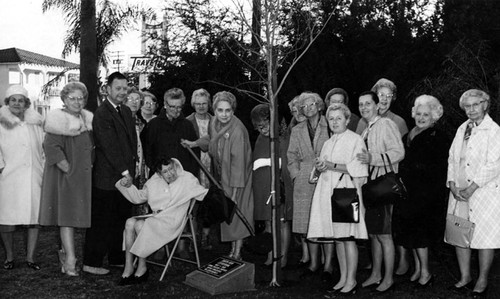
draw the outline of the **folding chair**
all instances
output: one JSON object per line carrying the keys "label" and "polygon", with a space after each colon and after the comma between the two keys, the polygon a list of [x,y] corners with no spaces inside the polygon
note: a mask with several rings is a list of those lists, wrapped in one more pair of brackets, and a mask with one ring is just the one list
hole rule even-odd
{"label": "folding chair", "polygon": [[[148,263],[165,267],[159,280],[162,281],[165,275],[167,270],[171,263],[173,258],[174,259],[192,264],[196,264],[199,269],[200,267],[200,262],[198,250],[197,246],[195,228],[194,228],[192,211],[196,202],[196,199],[191,199],[188,211],[183,220],[181,225],[182,229],[180,234],[176,237],[175,242],[172,249],[172,254],[167,246],[172,242],[166,244],[164,247],[167,254],[168,259],[166,264],[159,263],[151,261],[148,261]],[[196,258],[196,261],[186,259],[174,256],[178,245],[181,238],[188,238],[193,242],[194,246],[194,250]],[[187,223],[189,222],[190,232],[185,232],[185,228]]]}

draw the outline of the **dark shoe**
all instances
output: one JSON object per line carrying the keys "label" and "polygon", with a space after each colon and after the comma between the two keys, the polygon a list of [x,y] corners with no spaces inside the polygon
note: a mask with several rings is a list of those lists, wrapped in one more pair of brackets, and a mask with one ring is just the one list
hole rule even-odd
{"label": "dark shoe", "polygon": [[472,298],[474,299],[487,298],[487,293],[488,287],[487,287],[481,292],[473,291],[471,294]]}
{"label": "dark shoe", "polygon": [[30,262],[26,261],[26,265],[30,268],[37,271],[41,269],[40,265],[34,262]]}
{"label": "dark shoe", "polygon": [[327,271],[323,271],[321,275],[321,281],[324,283],[329,283],[333,282],[333,274],[331,272]]}
{"label": "dark shoe", "polygon": [[468,290],[471,290],[474,286],[474,282],[471,280],[470,282],[466,284],[459,287],[456,287],[454,284],[450,286],[447,288],[448,290],[460,293],[465,292]]}
{"label": "dark shoe", "polygon": [[303,273],[300,276],[300,278],[308,278],[314,276],[318,273],[319,270],[318,269],[313,271],[308,268],[306,269],[305,269]]}
{"label": "dark shoe", "polygon": [[109,267],[122,268],[124,268],[125,265],[123,264],[108,264]]}
{"label": "dark shoe", "polygon": [[149,276],[149,269],[147,269],[145,273],[143,275],[139,276],[134,276],[135,283],[138,284],[145,282],[146,282]]}
{"label": "dark shoe", "polygon": [[416,289],[424,289],[428,287],[432,287],[432,286],[434,282],[434,275],[432,275],[430,279],[424,284],[422,284],[418,282],[416,283],[415,288]]}
{"label": "dark shoe", "polygon": [[14,267],[14,262],[13,260],[11,261],[5,261],[3,265],[3,268],[7,270],[12,270]]}
{"label": "dark shoe", "polygon": [[338,294],[341,290],[342,288],[337,289],[333,288],[332,289],[327,291],[327,292],[329,295],[333,295]]}
{"label": "dark shoe", "polygon": [[355,295],[358,289],[358,285],[356,285],[355,287],[348,292],[341,292],[341,291],[336,294],[338,298],[339,297],[349,297]]}
{"label": "dark shoe", "polygon": [[135,277],[132,275],[131,275],[127,277],[121,277],[120,281],[118,282],[118,286],[123,286],[135,284]]}
{"label": "dark shoe", "polygon": [[299,262],[296,266],[296,268],[300,269],[303,268],[307,268],[309,265],[309,261],[306,262],[300,261]]}

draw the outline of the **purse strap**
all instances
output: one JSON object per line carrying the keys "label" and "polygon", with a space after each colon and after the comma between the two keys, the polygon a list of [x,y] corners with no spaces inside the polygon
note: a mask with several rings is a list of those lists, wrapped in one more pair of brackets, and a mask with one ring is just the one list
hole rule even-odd
{"label": "purse strap", "polygon": [[384,164],[384,168],[386,173],[388,172],[387,169],[386,162],[384,156],[385,155],[387,159],[389,166],[389,170],[390,168],[391,172],[395,172],[394,171],[391,160],[390,159],[387,153],[383,154],[381,154],[382,159]]}
{"label": "purse strap", "polygon": [[[334,189],[337,188],[340,182],[344,176],[344,173],[342,173],[338,180],[336,185],[335,185]],[[350,176],[352,183],[353,181],[353,179],[351,175],[349,173],[349,178]],[[347,184],[346,183],[346,187],[343,188],[347,188]]]}
{"label": "purse strap", "polygon": [[[453,215],[456,216],[457,205],[459,201],[455,199],[455,205],[453,211]],[[469,214],[468,207],[467,208],[467,218],[465,219],[470,220],[469,217],[470,219]],[[465,203],[467,203],[467,207],[468,206],[468,202]]]}

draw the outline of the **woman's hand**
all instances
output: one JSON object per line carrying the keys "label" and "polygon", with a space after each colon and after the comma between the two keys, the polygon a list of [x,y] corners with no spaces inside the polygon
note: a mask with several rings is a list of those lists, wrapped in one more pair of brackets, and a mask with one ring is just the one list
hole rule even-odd
{"label": "woman's hand", "polygon": [[479,187],[476,183],[473,182],[470,186],[466,188],[459,191],[459,195],[466,200],[469,200],[470,198],[473,194]]}
{"label": "woman's hand", "polygon": [[356,156],[358,160],[364,164],[370,164],[372,158],[370,153],[365,149],[363,149],[362,153],[358,153]]}
{"label": "woman's hand", "polygon": [[315,161],[315,167],[319,172],[323,172],[327,170],[327,165],[325,160],[322,160],[318,158]]}
{"label": "woman's hand", "polygon": [[57,166],[62,172],[67,173],[69,170],[69,162],[65,159],[61,161],[60,161],[56,164]]}
{"label": "woman's hand", "polygon": [[452,193],[455,199],[455,200],[460,201],[467,201],[468,199],[463,197],[461,194],[462,189],[457,188],[454,182],[449,182],[450,190]]}
{"label": "woman's hand", "polygon": [[181,139],[181,145],[187,148],[187,147],[192,148],[198,147],[198,143],[197,145],[196,141],[188,141],[190,140]]}

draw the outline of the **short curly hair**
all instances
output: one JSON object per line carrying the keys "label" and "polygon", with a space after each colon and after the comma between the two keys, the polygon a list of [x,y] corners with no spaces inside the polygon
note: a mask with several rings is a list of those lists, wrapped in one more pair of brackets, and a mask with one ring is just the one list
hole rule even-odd
{"label": "short curly hair", "polygon": [[431,111],[430,116],[431,114],[431,118],[434,122],[438,120],[442,117],[444,110],[443,112],[443,107],[440,102],[436,97],[424,94],[419,96],[415,99],[414,106],[412,107],[411,114],[412,118],[415,118],[417,109],[420,106],[427,106],[429,107]]}
{"label": "short curly hair", "polygon": [[225,101],[229,103],[233,111],[235,111],[237,106],[237,102],[236,98],[231,92],[227,91],[220,91],[215,94],[213,98],[213,102],[212,107],[215,112],[217,106],[220,101]]}
{"label": "short curly hair", "polygon": [[389,80],[385,78],[382,78],[378,80],[370,90],[378,94],[378,90],[383,87],[389,88],[391,91],[393,95],[392,98],[393,101],[396,100],[397,88],[394,82]]}
{"label": "short curly hair", "polygon": [[64,102],[67,97],[69,96],[69,94],[76,90],[80,90],[82,93],[86,104],[88,97],[88,91],[86,87],[82,82],[75,81],[69,83],[64,86],[60,93],[61,100]]}
{"label": "short curly hair", "polygon": [[324,101],[329,103],[330,99],[330,97],[336,94],[340,94],[343,96],[344,100],[344,104],[348,105],[349,101],[349,97],[346,91],[342,88],[334,88],[330,90],[325,97]]}
{"label": "short curly hair", "polygon": [[194,108],[194,102],[197,98],[202,97],[203,97],[207,98],[209,108],[211,105],[211,96],[209,92],[205,89],[201,88],[196,90],[192,93],[191,102],[190,102],[192,107]]}
{"label": "short curly hair", "polygon": [[303,108],[304,102],[308,99],[312,98],[314,101],[318,109],[318,111],[322,111],[325,109],[325,105],[319,94],[307,91],[306,92],[302,92],[299,96],[298,102],[300,107]]}
{"label": "short curly hair", "polygon": [[328,107],[325,115],[328,117],[328,115],[331,111],[335,111],[339,110],[343,112],[344,115],[347,120],[350,120],[351,114],[351,112],[347,105],[339,103],[333,103]]}
{"label": "short curly hair", "polygon": [[488,106],[486,110],[487,112],[489,109],[490,96],[485,92],[481,90],[477,89],[469,89],[462,94],[459,100],[459,105],[461,109],[465,110],[463,104],[464,106],[463,102],[467,99],[471,97],[476,97],[480,98],[488,103]]}
{"label": "short curly hair", "polygon": [[270,108],[268,104],[258,104],[258,105],[254,107],[251,111],[251,120],[254,127],[256,127],[259,123],[270,120]]}

